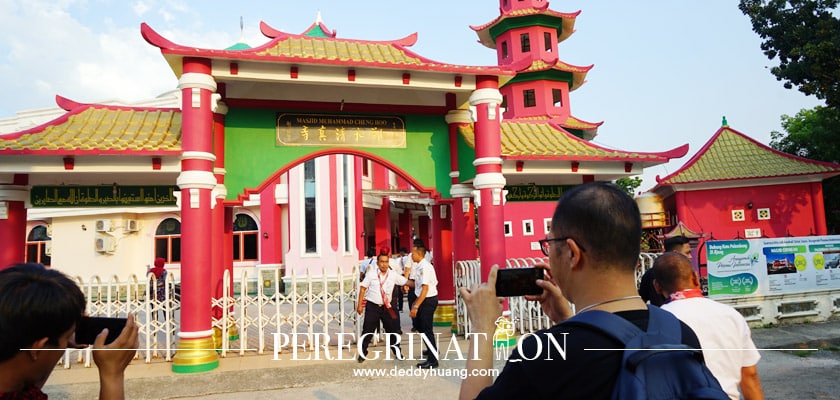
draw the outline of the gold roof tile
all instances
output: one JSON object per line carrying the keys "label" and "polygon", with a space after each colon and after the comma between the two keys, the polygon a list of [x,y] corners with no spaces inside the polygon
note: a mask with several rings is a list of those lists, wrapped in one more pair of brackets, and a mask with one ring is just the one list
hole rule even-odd
{"label": "gold roof tile", "polygon": [[[0,137],[0,153],[14,151],[61,151],[78,150],[94,152],[101,151],[134,151],[138,150],[151,151],[180,151],[181,112],[173,109],[150,109],[115,108],[86,105],[84,109],[72,111],[47,124],[23,132],[19,134]],[[150,147],[148,143],[154,132],[159,134]]]}
{"label": "gold roof tile", "polygon": [[[562,130],[556,128],[546,121],[520,120],[514,121],[503,121],[501,125],[501,156],[506,157],[541,157],[575,159],[599,158],[608,159],[622,159],[657,160],[663,157],[658,154],[628,152],[603,148],[580,139]],[[474,149],[475,143],[473,125],[460,125],[459,130],[466,143]]]}
{"label": "gold roof tile", "polygon": [[708,141],[704,147],[679,170],[661,180],[660,184],[692,183],[710,181],[809,175],[840,172],[840,165],[811,160],[779,152],[744,135],[728,127],[723,127]]}

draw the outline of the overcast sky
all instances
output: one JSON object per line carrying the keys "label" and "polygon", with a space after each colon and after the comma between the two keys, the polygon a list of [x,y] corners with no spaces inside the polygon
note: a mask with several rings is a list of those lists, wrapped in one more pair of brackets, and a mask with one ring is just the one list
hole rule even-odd
{"label": "overcast sky", "polygon": [[[53,107],[56,94],[84,103],[116,99],[129,102],[151,98],[176,87],[177,80],[157,49],[143,41],[139,25],[143,21],[174,43],[207,48],[225,48],[240,40],[240,15],[244,20],[244,41],[253,47],[269,41],[259,33],[259,20],[289,33],[300,33],[313,23],[319,10],[326,25],[342,38],[373,40],[397,39],[418,31],[420,40],[410,50],[437,61],[470,65],[495,65],[495,51],[478,44],[476,34],[468,26],[485,24],[498,16],[498,0],[431,0],[413,1],[385,0],[234,1],[0,0],[0,88],[0,118],[11,117],[21,110]],[[653,187],[655,175],[665,176],[682,166],[719,128],[722,116],[726,116],[731,127],[767,145],[772,130],[780,130],[780,116],[823,103],[793,90],[786,90],[767,70],[773,63],[760,52],[760,42],[734,0],[589,0],[553,0],[549,7],[560,12],[582,11],[576,22],[576,33],[559,45],[561,60],[576,65],[596,65],[587,76],[587,83],[571,94],[571,108],[574,116],[592,122],[604,121],[594,142],[604,146],[633,151],[663,151],[688,143],[690,148],[688,156],[646,171],[641,189]]]}

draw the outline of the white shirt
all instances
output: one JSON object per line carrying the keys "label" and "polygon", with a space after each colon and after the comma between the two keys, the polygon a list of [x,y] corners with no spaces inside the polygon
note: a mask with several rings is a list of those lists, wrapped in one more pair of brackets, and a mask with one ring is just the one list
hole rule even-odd
{"label": "white shirt", "polygon": [[367,275],[366,272],[369,266],[373,266],[375,269],[376,265],[376,257],[372,257],[366,259],[361,262],[359,270],[361,273]]}
{"label": "white shirt", "polygon": [[417,263],[416,262],[412,268],[411,273],[414,277],[415,285],[415,294],[419,297],[421,294],[423,285],[429,286],[425,297],[433,297],[438,295],[437,286],[437,280],[434,268],[431,263],[424,259]]}
{"label": "white shirt", "polygon": [[[367,288],[365,295],[365,300],[381,306],[386,302],[390,303],[390,297],[396,284],[400,286],[407,284],[407,279],[391,270],[387,270],[384,274],[379,271],[377,267],[376,269],[371,268],[371,272],[366,275],[360,286]],[[382,291],[384,291],[386,298],[384,303],[382,297]]]}
{"label": "white shirt", "polygon": [[394,271],[400,275],[404,275],[404,271],[400,261],[400,258],[389,258],[389,265],[390,269]]}
{"label": "white shirt", "polygon": [[[724,390],[731,399],[740,399],[739,385],[741,380],[741,368],[756,365],[761,357],[751,338],[751,331],[744,318],[738,311],[727,305],[703,297],[696,297],[677,300],[664,304],[661,308],[670,312],[687,325],[695,332],[703,349],[703,355],[709,369],[718,380]],[[714,349],[743,349],[741,350],[712,350]]]}

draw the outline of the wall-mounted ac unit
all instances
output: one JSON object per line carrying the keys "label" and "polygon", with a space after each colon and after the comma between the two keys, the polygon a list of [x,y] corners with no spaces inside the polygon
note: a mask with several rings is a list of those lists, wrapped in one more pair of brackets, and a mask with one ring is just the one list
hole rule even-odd
{"label": "wall-mounted ac unit", "polygon": [[136,232],[140,230],[139,221],[134,219],[128,219],[124,221],[124,231],[127,232]]}
{"label": "wall-mounted ac unit", "polygon": [[51,256],[52,254],[52,245],[51,241],[47,241],[43,244],[45,245],[44,250],[44,254],[47,256]]}
{"label": "wall-mounted ac unit", "polygon": [[48,237],[52,237],[53,235],[53,225],[51,224],[47,224],[46,227],[46,234]]}
{"label": "wall-mounted ac unit", "polygon": [[111,222],[110,220],[96,220],[95,225],[95,230],[98,232],[108,232],[112,231],[112,227]]}
{"label": "wall-mounted ac unit", "polygon": [[114,237],[108,236],[103,236],[96,237],[95,242],[95,248],[97,252],[106,253],[110,253],[115,251],[116,245],[116,241]]}

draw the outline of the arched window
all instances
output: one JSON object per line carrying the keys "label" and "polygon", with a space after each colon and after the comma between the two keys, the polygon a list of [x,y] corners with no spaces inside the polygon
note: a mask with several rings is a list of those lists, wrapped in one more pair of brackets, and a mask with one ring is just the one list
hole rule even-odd
{"label": "arched window", "polygon": [[158,225],[155,235],[155,258],[160,257],[165,259],[167,264],[176,263],[180,263],[181,257],[181,222],[174,218],[167,218]]}
{"label": "arched window", "polygon": [[254,261],[258,260],[258,231],[259,229],[255,220],[247,214],[236,214],[233,224],[233,261]]}
{"label": "arched window", "polygon": [[33,228],[28,235],[25,248],[25,258],[27,262],[43,264],[45,266],[51,266],[51,253],[50,249],[51,245],[51,239],[48,235],[46,225],[38,225]]}

